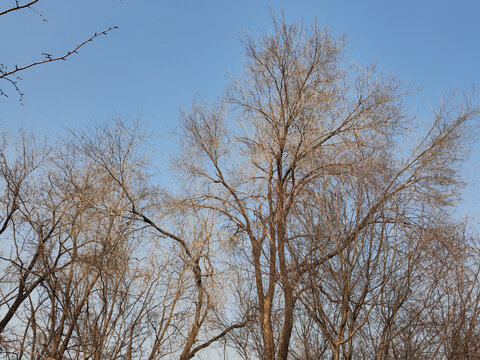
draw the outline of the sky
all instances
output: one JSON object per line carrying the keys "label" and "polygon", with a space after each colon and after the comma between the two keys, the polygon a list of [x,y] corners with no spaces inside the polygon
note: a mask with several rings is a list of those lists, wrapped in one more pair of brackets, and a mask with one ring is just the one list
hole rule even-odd
{"label": "sky", "polygon": [[[15,90],[5,82],[0,82],[0,86],[9,96],[0,98],[0,127],[13,131],[19,127],[50,138],[63,135],[68,128],[81,128],[96,122],[107,122],[119,117],[129,120],[140,119],[158,138],[158,152],[162,157],[175,147],[171,134],[177,126],[179,108],[189,106],[193,97],[199,95],[213,100],[221,95],[230,75],[241,75],[244,48],[239,40],[244,32],[254,35],[272,28],[270,10],[278,15],[283,11],[287,22],[300,21],[310,25],[315,18],[320,25],[328,27],[335,36],[346,35],[347,43],[346,53],[352,61],[361,65],[377,64],[378,69],[422,91],[416,94],[409,106],[423,118],[428,118],[431,109],[438,105],[441,97],[452,89],[465,90],[480,86],[480,0],[361,0],[236,0],[40,0],[34,9],[15,12],[0,17],[0,63],[10,66],[23,65],[42,58],[42,51],[59,56],[97,32],[115,25],[119,28],[87,45],[67,61],[47,64],[21,73],[20,88],[25,95],[21,104]],[[480,146],[477,145],[466,168],[471,185],[467,187],[463,213],[480,217],[477,163],[480,159]],[[14,4],[13,0],[3,0],[0,6]]]}

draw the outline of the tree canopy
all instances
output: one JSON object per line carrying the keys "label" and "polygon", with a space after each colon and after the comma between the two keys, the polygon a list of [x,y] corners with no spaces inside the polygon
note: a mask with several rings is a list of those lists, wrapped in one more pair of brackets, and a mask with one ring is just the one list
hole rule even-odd
{"label": "tree canopy", "polygon": [[243,73],[230,81],[221,99],[211,102],[198,98],[181,113],[178,138],[181,148],[168,175],[179,186],[163,190],[156,181],[150,138],[140,122],[115,121],[75,130],[51,146],[26,133],[2,136],[0,156],[0,242],[0,357],[7,359],[190,359],[211,347],[247,359],[405,359],[409,358],[474,359],[480,356],[480,274],[479,239],[467,225],[452,215],[463,184],[460,170],[477,133],[480,109],[473,94],[451,92],[424,127],[408,108],[409,88],[370,67],[352,66],[345,54],[344,40],[315,24],[308,26],[273,17],[273,30],[256,37],[244,36],[245,64]]}

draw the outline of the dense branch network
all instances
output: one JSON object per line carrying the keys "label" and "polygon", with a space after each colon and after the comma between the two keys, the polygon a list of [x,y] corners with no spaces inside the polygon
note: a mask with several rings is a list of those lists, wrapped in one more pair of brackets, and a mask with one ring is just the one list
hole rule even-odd
{"label": "dense branch network", "polygon": [[[480,359],[480,240],[466,223],[451,216],[462,184],[459,170],[478,127],[480,108],[469,94],[459,101],[452,94],[432,116],[431,123],[412,142],[406,130],[415,119],[402,104],[409,91],[370,68],[353,70],[343,57],[343,42],[315,25],[308,27],[273,18],[273,31],[254,39],[246,38],[245,72],[230,84],[224,97],[213,105],[196,99],[189,110],[182,112],[179,132],[181,149],[174,159],[175,171],[168,172],[168,180],[178,186],[161,187],[151,152],[151,142],[139,122],[112,121],[85,129],[75,129],[51,147],[22,132],[17,137],[2,133],[0,145],[0,357],[7,359],[124,359],[155,360],[176,358],[189,360],[210,348],[245,360],[374,359]],[[96,37],[115,29],[111,28],[93,36],[62,56],[45,55],[46,59],[2,72],[4,81],[31,67],[67,58]]]}

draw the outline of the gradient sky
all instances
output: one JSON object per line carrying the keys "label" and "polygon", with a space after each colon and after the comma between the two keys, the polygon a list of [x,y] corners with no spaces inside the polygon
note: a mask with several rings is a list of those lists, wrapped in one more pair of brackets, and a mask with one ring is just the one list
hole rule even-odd
{"label": "gradient sky", "polygon": [[[241,1],[219,0],[42,0],[35,8],[47,21],[33,11],[25,10],[0,17],[0,63],[7,65],[22,65],[41,58],[42,51],[59,55],[93,34],[114,25],[120,28],[95,41],[64,62],[46,65],[22,72],[20,86],[25,95],[22,106],[15,91],[5,82],[0,82],[1,88],[8,93],[9,98],[0,98],[0,126],[12,130],[20,127],[51,138],[60,135],[69,127],[82,127],[95,121],[103,122],[116,117],[131,119],[140,118],[154,133],[162,135],[158,145],[161,152],[174,148],[170,135],[177,123],[179,107],[188,105],[196,94],[213,99],[222,94],[228,74],[239,75],[242,63],[243,49],[238,39],[244,31],[253,34],[271,28],[269,7],[278,15],[282,9],[287,21],[303,20],[308,25],[315,17],[321,25],[329,27],[334,34],[347,36],[347,54],[355,62],[366,66],[376,60],[379,69],[423,91],[416,95],[410,106],[423,117],[428,117],[430,109],[437,106],[442,95],[453,89],[465,90],[480,86],[480,0],[361,0],[269,0],[245,0]],[[466,212],[480,216],[478,205],[477,164],[480,159],[478,144],[468,167],[468,175],[473,184],[467,190]],[[9,4],[14,0],[0,2]]]}

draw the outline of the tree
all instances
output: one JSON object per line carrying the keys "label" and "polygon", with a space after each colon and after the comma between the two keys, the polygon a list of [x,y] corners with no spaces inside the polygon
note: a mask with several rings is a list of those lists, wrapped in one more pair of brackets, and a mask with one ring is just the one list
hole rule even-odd
{"label": "tree", "polygon": [[244,277],[242,285],[251,281],[253,290],[239,290],[256,318],[245,331],[243,348],[251,347],[261,359],[287,359],[290,352],[296,314],[303,311],[312,319],[327,342],[332,359],[353,358],[359,332],[369,321],[377,308],[384,309],[388,298],[395,297],[399,307],[410,290],[409,285],[425,263],[422,258],[425,247],[435,246],[442,240],[438,237],[448,226],[437,219],[448,218],[447,211],[457,197],[460,183],[457,169],[466,151],[469,136],[476,125],[479,110],[467,96],[457,105],[453,94],[434,115],[431,127],[412,144],[406,143],[407,127],[418,121],[405,109],[404,100],[408,94],[395,79],[376,74],[374,68],[352,70],[344,60],[342,41],[315,26],[289,25],[282,19],[274,19],[274,31],[257,39],[245,37],[246,57],[245,72],[241,78],[232,81],[223,100],[212,106],[195,100],[190,111],[183,114],[181,139],[185,154],[177,162],[196,189],[183,200],[192,206],[212,210],[222,218],[222,227],[230,232]]}
{"label": "tree", "polygon": [[[2,244],[0,281],[2,285],[0,296],[0,352],[4,354],[22,354],[27,349],[25,341],[18,346],[13,338],[19,338],[18,333],[11,338],[7,335],[19,320],[18,313],[23,311],[27,302],[30,306],[30,316],[25,328],[25,337],[28,333],[28,329],[36,329],[37,325],[35,315],[40,305],[32,303],[32,298],[41,297],[38,292],[43,287],[52,282],[59,272],[72,265],[71,251],[72,238],[63,233],[64,220],[69,209],[65,198],[59,198],[56,189],[52,190],[51,173],[46,167],[52,163],[47,153],[52,150],[46,145],[39,144],[34,137],[21,133],[16,141],[7,141],[8,135],[3,133],[0,154],[1,181],[3,190],[2,199],[2,224],[0,233],[10,240]],[[44,58],[21,66],[0,64],[0,80],[10,83],[18,94],[21,102],[24,96],[18,84],[20,72],[42,64],[67,59],[85,45],[101,35],[105,35],[116,27],[114,26],[93,35],[86,40],[79,43],[70,50],[59,56],[43,53]],[[42,17],[33,7],[40,0],[26,1],[14,1],[11,7],[0,9],[0,16],[6,16],[17,11],[32,10]],[[0,86],[0,96],[8,96],[6,91]],[[48,181],[40,180],[42,176],[47,177]],[[51,299],[55,299],[52,292]]]}
{"label": "tree", "polygon": [[[191,359],[198,352],[223,338],[232,331],[245,326],[245,321],[223,321],[221,304],[219,302],[222,284],[225,280],[227,269],[221,269],[216,254],[219,250],[219,234],[215,214],[208,209],[186,206],[183,201],[159,190],[157,186],[149,181],[148,171],[149,163],[144,153],[145,137],[138,125],[127,127],[120,120],[112,126],[98,127],[91,131],[80,132],[74,136],[72,153],[77,154],[83,162],[88,164],[87,168],[93,167],[108,185],[105,190],[99,190],[98,193],[113,191],[117,194],[122,207],[114,207],[103,201],[98,204],[107,213],[124,219],[141,228],[145,236],[149,236],[154,246],[163,249],[171,249],[168,256],[158,254],[159,258],[153,261],[162,263],[162,271],[171,271],[167,287],[159,290],[153,301],[172,296],[175,300],[157,305],[155,312],[159,311],[170,314],[162,320],[163,333],[171,331],[169,342],[173,343],[171,352],[183,360]],[[149,359],[159,358],[165,350],[160,349],[164,335],[156,330],[158,323],[152,322],[155,336]],[[98,201],[87,201],[92,204]]]}
{"label": "tree", "polygon": [[[8,216],[3,221],[2,253],[0,258],[2,289],[0,293],[0,353],[3,358],[27,358],[158,359],[173,355],[188,360],[202,350],[222,339],[232,331],[246,325],[243,321],[227,323],[222,315],[220,299],[225,274],[218,272],[215,254],[218,250],[216,228],[211,212],[181,207],[176,200],[163,195],[147,180],[148,164],[139,147],[145,139],[138,127],[127,128],[120,121],[112,126],[98,127],[91,131],[78,132],[55,148],[36,145],[32,137],[21,136],[18,149],[3,151],[2,173],[5,184],[4,207]],[[19,154],[13,163],[5,154]]]}

